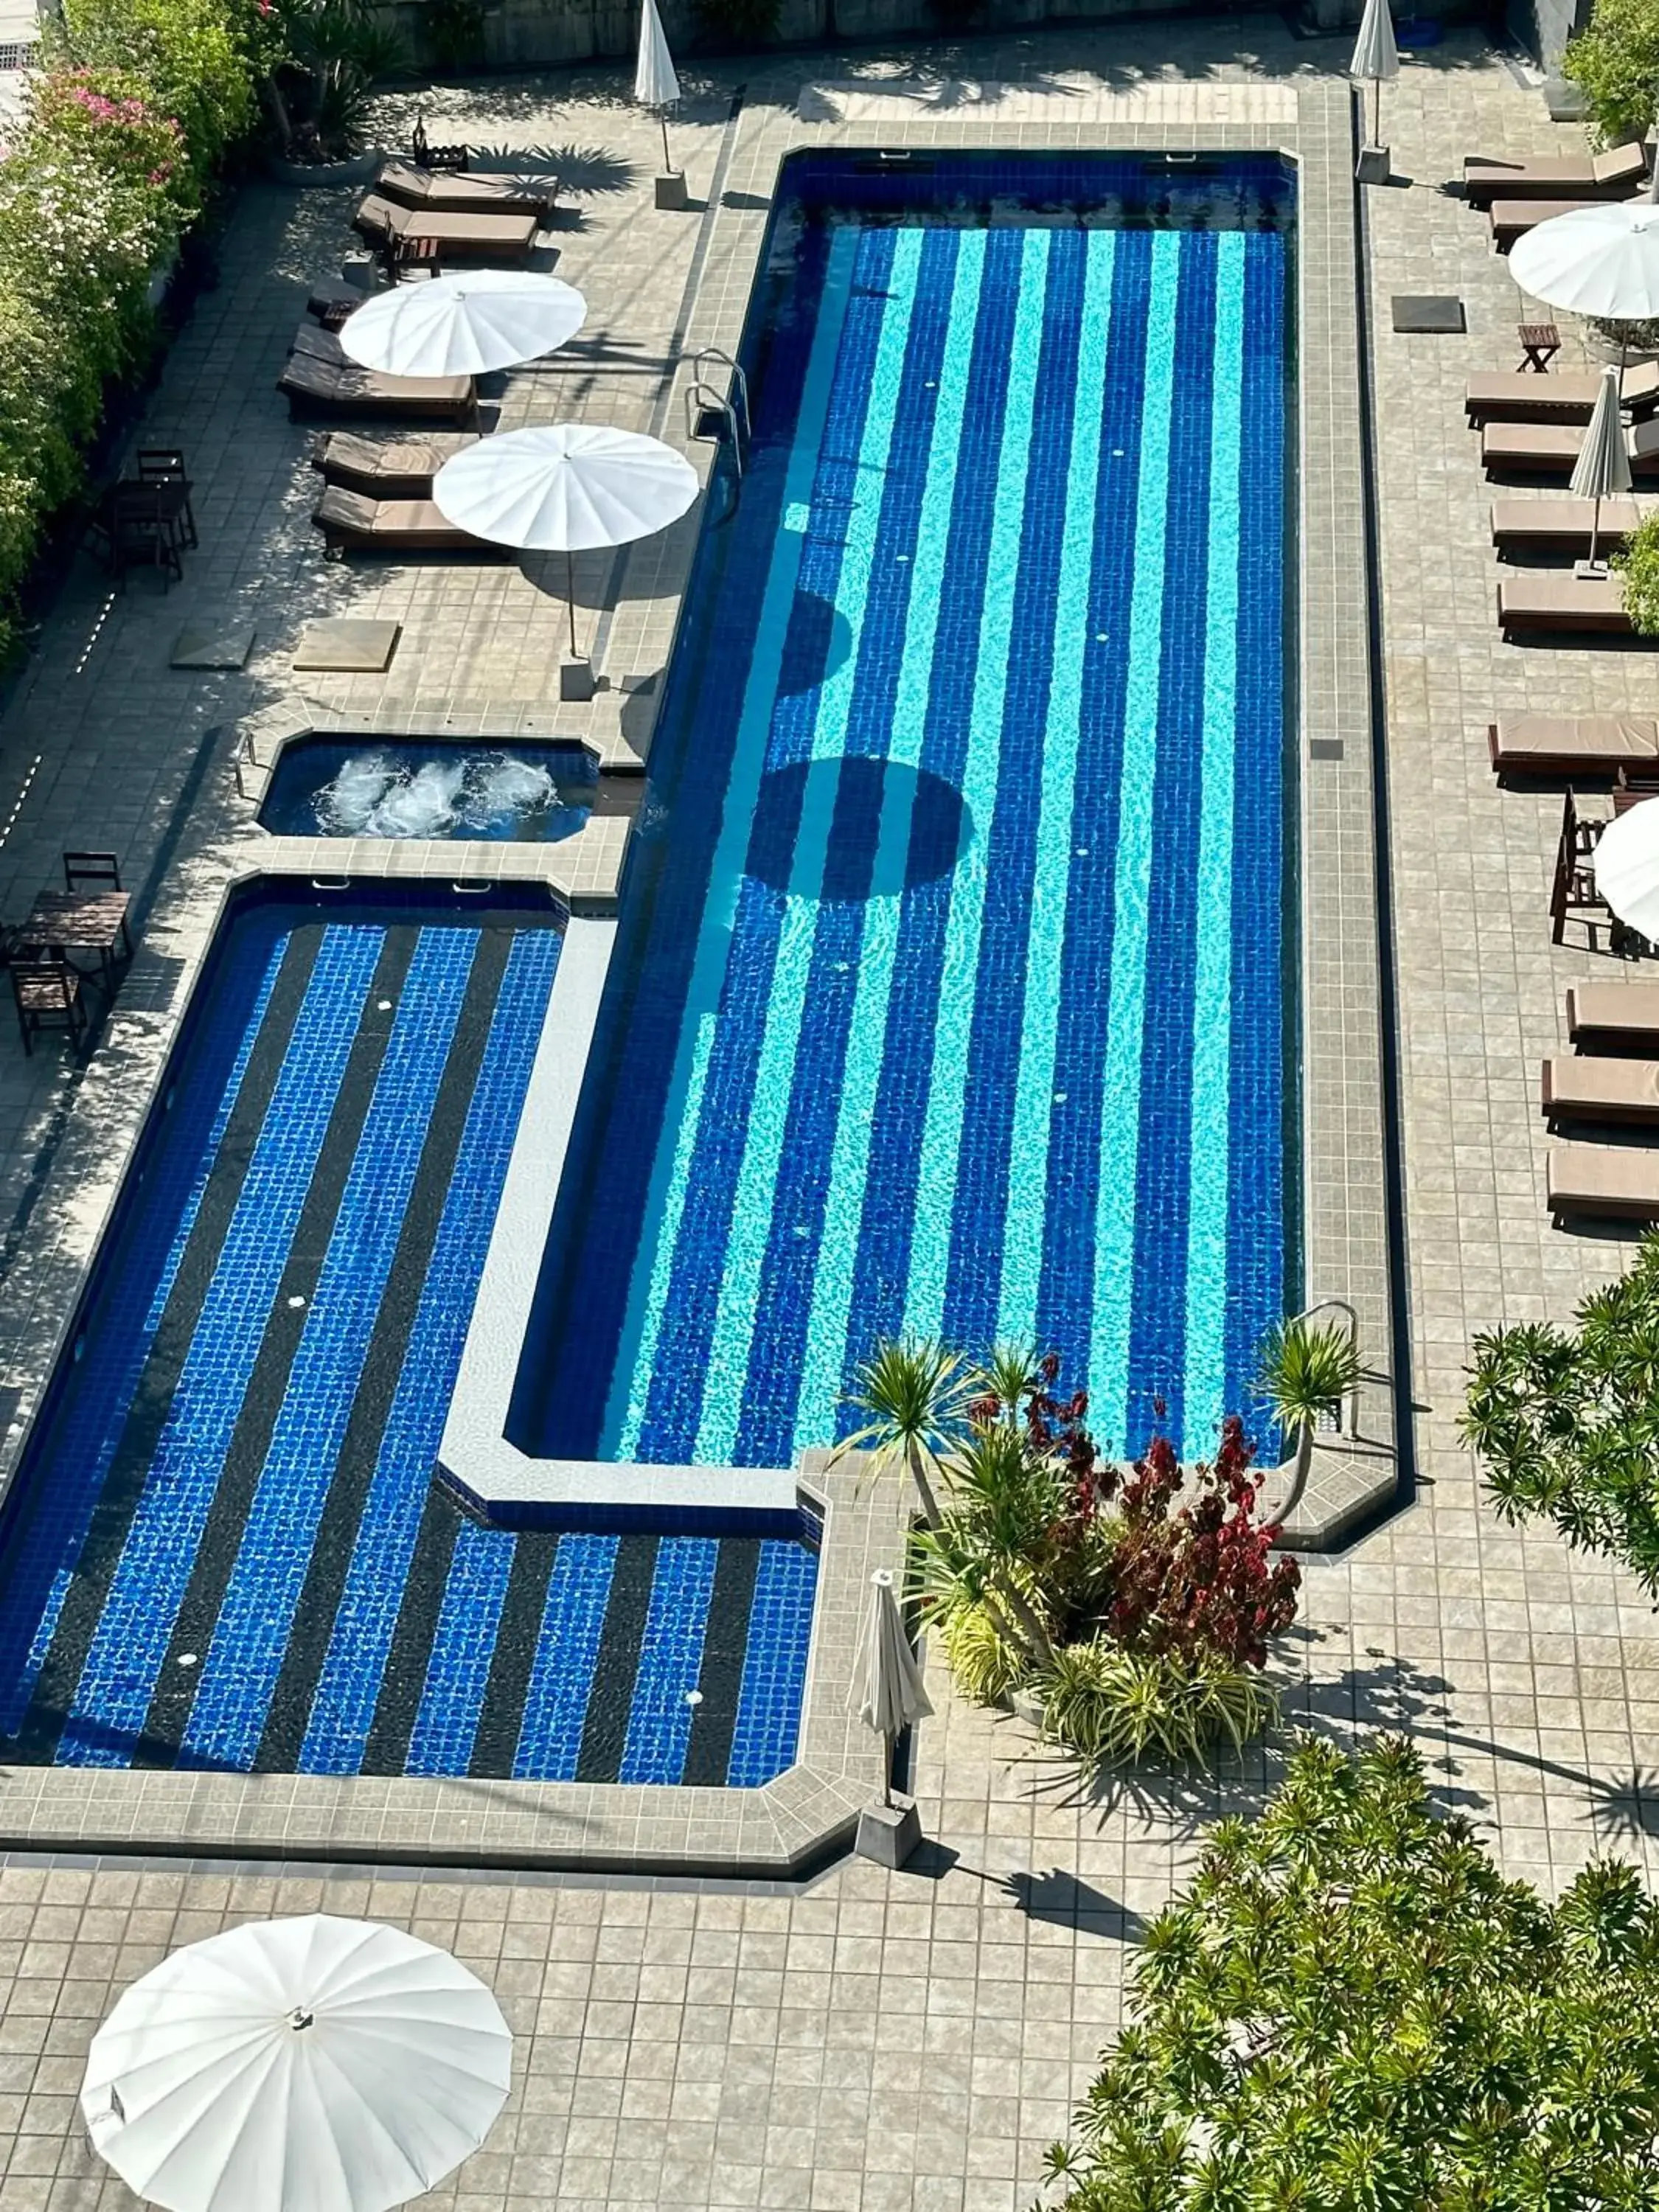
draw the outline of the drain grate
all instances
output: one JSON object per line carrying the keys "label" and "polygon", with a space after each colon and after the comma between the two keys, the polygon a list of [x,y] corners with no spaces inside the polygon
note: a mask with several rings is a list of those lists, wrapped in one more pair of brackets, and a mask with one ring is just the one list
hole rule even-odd
{"label": "drain grate", "polygon": [[0,42],[0,71],[21,71],[33,66],[39,52],[38,46],[33,42]]}

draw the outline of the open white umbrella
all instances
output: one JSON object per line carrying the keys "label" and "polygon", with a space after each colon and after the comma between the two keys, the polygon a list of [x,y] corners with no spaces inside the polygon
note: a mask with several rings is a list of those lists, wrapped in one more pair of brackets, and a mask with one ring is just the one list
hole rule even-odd
{"label": "open white umbrella", "polygon": [[933,1711],[908,1641],[895,1595],[892,1573],[882,1569],[872,1573],[849,1702],[861,1721],[884,1739],[883,1805],[890,1805],[890,1768],[893,1743],[904,1729]]}
{"label": "open white umbrella", "polygon": [[1371,144],[1381,144],[1380,97],[1382,81],[1393,81],[1399,76],[1400,64],[1389,0],[1366,0],[1348,72],[1353,78],[1371,81],[1375,88],[1375,117]]}
{"label": "open white umbrella", "polygon": [[634,97],[641,105],[658,110],[663,138],[665,171],[672,172],[666,123],[666,111],[680,100],[680,88],[655,0],[641,0],[640,34]]}
{"label": "open white umbrella", "polygon": [[365,368],[395,375],[431,377],[483,374],[539,358],[574,337],[586,319],[586,303],[580,291],[555,277],[520,271],[483,269],[450,274],[373,295],[347,318],[340,331],[341,347],[350,359]]}
{"label": "open white umbrella", "polygon": [[1595,571],[1601,500],[1621,495],[1632,489],[1632,480],[1620,409],[1620,378],[1619,371],[1610,366],[1604,370],[1591,417],[1571,481],[1571,494],[1594,501],[1589,552],[1585,571]]}
{"label": "open white umbrella", "polygon": [[446,463],[434,480],[433,499],[453,526],[495,544],[566,554],[573,655],[576,653],[572,556],[574,551],[621,545],[657,532],[686,512],[700,489],[696,472],[682,456],[656,439],[604,426],[568,423],[512,432],[483,440]]}
{"label": "open white umbrella", "polygon": [[492,1994],[452,1956],[392,1927],[321,1915],[246,1924],[174,1953],[125,1991],[92,2042],[81,2103],[95,2148],[137,2195],[173,2212],[384,2212],[428,2190],[482,2143],[507,2094],[512,2038]]}
{"label": "open white umbrella", "polygon": [[1602,832],[1594,848],[1594,868],[1596,890],[1618,919],[1650,942],[1659,941],[1659,801],[1648,799],[1615,817]]}
{"label": "open white umbrella", "polygon": [[1510,271],[1523,291],[1548,306],[1600,319],[1630,322],[1659,318],[1659,205],[1644,199],[1579,208],[1536,224],[1516,240],[1509,255]]}

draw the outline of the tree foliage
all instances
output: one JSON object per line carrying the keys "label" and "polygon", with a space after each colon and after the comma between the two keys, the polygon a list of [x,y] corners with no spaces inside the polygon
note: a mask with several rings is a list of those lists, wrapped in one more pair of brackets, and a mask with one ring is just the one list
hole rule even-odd
{"label": "tree foliage", "polygon": [[1659,635],[1659,514],[1650,514],[1640,523],[1622,550],[1613,556],[1611,565],[1623,578],[1625,606],[1633,629],[1642,635]]}
{"label": "tree foliage", "polygon": [[1628,1865],[1592,1864],[1552,1907],[1524,1883],[1505,1881],[1465,1821],[1433,1813],[1418,1753],[1404,1741],[1382,1739],[1354,1760],[1327,1743],[1305,1742],[1258,1823],[1227,1820],[1213,1831],[1196,1877],[1149,1929],[1129,1984],[1128,2023],[1079,2109],[1073,2142],[1050,2154],[1070,2212],[1632,2212],[1659,2203],[1659,1913]]}
{"label": "tree foliage", "polygon": [[1596,0],[1588,26],[1568,43],[1561,66],[1564,75],[1580,87],[1590,107],[1594,131],[1602,146],[1610,147],[1641,139],[1652,131],[1659,105],[1659,0]]}
{"label": "tree foliage", "polygon": [[1631,1569],[1649,1595],[1659,1599],[1659,1232],[1644,1237],[1628,1274],[1589,1296],[1577,1309],[1575,1329],[1532,1322],[1478,1336],[1462,1429],[1481,1461],[1487,1489],[1504,1518],[1547,1517],[1571,1545],[1609,1554]]}

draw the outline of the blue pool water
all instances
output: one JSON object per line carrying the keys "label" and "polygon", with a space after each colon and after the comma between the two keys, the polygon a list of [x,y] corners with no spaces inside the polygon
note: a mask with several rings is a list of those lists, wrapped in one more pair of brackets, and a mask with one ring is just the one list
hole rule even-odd
{"label": "blue pool water", "polygon": [[501,1531],[468,1521],[432,1478],[452,1389],[560,952],[561,929],[547,904],[460,902],[418,892],[385,909],[326,896],[302,904],[245,897],[216,945],[67,1359],[34,1434],[0,1530],[0,1757],[82,1765],[729,1784],[764,1782],[793,1758],[817,1565],[811,1544],[775,1539]]}
{"label": "blue pool water", "polygon": [[672,1463],[781,1466],[849,1429],[848,1381],[875,1340],[908,1327],[975,1350],[1014,1337],[1058,1351],[1108,1449],[1139,1448],[1156,1416],[1187,1452],[1202,1453],[1228,1409],[1251,1411],[1257,1344],[1295,1286],[1287,1161],[1293,1135],[1285,562],[1291,185],[1267,158],[1174,173],[1152,162],[950,155],[883,172],[872,157],[811,155],[788,164],[746,343],[756,435],[736,514],[706,533],[653,757],[659,822],[635,854],[619,948],[510,1424],[527,1450]]}
{"label": "blue pool water", "polygon": [[600,792],[595,757],[579,744],[531,744],[470,746],[459,744],[307,737],[289,741],[277,760],[258,816],[263,828],[283,836],[556,842],[573,835],[587,821]]}

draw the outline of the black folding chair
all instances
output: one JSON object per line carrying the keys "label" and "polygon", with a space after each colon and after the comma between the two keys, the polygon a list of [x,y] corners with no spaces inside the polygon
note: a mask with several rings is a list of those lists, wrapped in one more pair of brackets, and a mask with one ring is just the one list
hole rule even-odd
{"label": "black folding chair", "polygon": [[71,893],[81,890],[118,891],[122,890],[118,859],[114,853],[80,850],[64,852],[63,860],[66,890]]}

